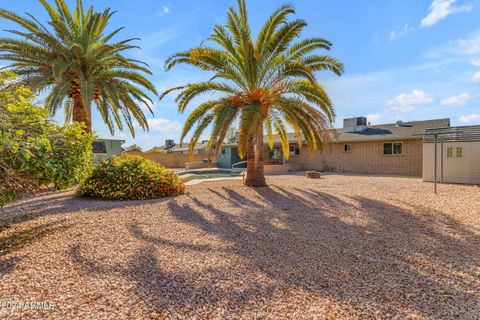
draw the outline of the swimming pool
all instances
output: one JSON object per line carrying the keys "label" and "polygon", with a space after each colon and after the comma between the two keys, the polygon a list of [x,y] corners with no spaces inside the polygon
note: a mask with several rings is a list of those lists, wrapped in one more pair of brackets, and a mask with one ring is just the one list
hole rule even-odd
{"label": "swimming pool", "polygon": [[197,169],[185,171],[179,173],[179,177],[188,185],[200,183],[204,181],[212,180],[213,181],[227,179],[241,179],[244,175],[243,171],[227,169],[219,168],[208,168],[204,169]]}
{"label": "swimming pool", "polygon": [[234,172],[215,172],[211,173],[194,173],[182,175],[180,177],[183,181],[187,182],[188,181],[200,179],[211,179],[224,178],[237,177],[241,176],[241,173]]}

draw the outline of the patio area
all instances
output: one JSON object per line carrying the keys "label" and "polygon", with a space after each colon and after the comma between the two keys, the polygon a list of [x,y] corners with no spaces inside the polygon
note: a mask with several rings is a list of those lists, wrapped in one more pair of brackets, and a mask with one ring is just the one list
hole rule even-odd
{"label": "patio area", "polygon": [[8,315],[13,319],[76,318],[98,317],[103,319],[228,318],[391,319],[475,319],[480,313],[480,191],[478,186],[440,185],[437,197],[432,192],[432,185],[415,178],[329,174],[317,180],[310,180],[299,174],[269,176],[267,188],[247,188],[238,180],[215,181],[187,187],[187,194],[175,198],[160,200],[115,202],[74,198],[71,192],[48,193],[7,205],[0,213],[0,300],[52,302],[55,306],[50,310],[0,310],[0,318]]}

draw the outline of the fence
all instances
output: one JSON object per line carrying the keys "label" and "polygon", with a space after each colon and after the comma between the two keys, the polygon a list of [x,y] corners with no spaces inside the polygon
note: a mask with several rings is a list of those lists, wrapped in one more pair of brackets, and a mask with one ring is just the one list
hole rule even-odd
{"label": "fence", "polygon": [[164,166],[168,168],[185,168],[185,163],[190,162],[201,162],[207,157],[204,155],[193,155],[193,159],[190,159],[188,154],[171,154],[155,152],[149,153],[143,153],[142,156],[157,162]]}

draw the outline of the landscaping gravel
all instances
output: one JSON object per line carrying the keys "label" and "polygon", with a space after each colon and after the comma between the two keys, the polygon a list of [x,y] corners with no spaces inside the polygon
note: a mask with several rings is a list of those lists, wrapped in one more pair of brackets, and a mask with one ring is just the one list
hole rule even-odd
{"label": "landscaping gravel", "polygon": [[10,204],[0,210],[0,319],[230,319],[480,319],[480,190],[479,186],[439,185],[439,195],[433,195],[433,185],[414,178],[330,174],[318,179],[307,179],[300,174],[268,177],[269,188],[246,188],[239,180],[211,181],[188,187],[186,194],[175,198],[144,201],[107,201],[75,198],[71,192],[47,193]]}

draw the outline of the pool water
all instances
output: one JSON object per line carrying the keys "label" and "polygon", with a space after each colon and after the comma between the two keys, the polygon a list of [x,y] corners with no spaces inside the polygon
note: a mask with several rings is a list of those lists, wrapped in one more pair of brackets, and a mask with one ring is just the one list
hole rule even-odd
{"label": "pool water", "polygon": [[189,175],[189,176],[182,179],[182,180],[186,182],[187,181],[199,179],[211,179],[216,178],[233,177],[237,177],[241,175],[237,173],[206,173],[204,174],[195,174]]}

